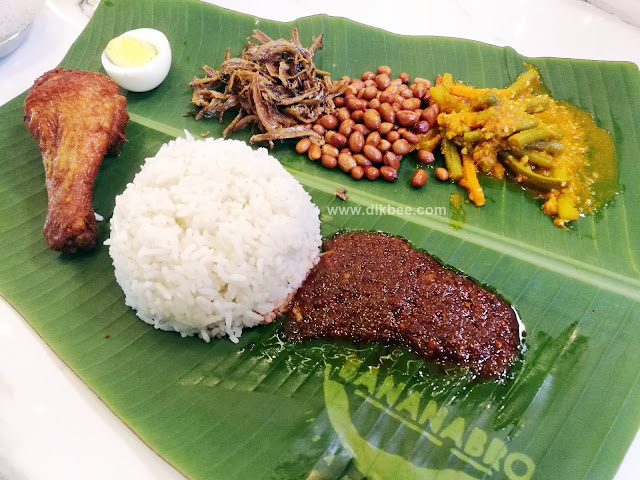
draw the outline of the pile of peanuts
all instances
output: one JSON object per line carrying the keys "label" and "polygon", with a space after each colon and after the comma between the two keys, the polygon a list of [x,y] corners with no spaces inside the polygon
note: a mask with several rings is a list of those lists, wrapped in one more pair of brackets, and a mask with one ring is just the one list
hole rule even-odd
{"label": "pile of peanuts", "polygon": [[[416,149],[420,136],[434,127],[439,111],[438,105],[431,101],[429,90],[432,85],[428,79],[417,78],[410,84],[409,74],[403,72],[397,78],[391,79],[392,69],[387,66],[379,66],[376,73],[369,71],[363,73],[359,79],[348,79],[350,83],[343,96],[333,99],[337,108],[333,113],[320,117],[311,128],[323,137],[319,141],[310,137],[303,138],[296,144],[296,151],[301,154],[306,153],[311,161],[320,160],[324,167],[333,169],[337,166],[357,180],[365,177],[371,181],[380,177],[389,182],[396,181],[403,156]],[[412,176],[411,185],[418,188],[423,186],[427,179],[427,172],[419,167]],[[433,153],[426,150],[417,150],[417,160],[425,165],[434,161]]]}

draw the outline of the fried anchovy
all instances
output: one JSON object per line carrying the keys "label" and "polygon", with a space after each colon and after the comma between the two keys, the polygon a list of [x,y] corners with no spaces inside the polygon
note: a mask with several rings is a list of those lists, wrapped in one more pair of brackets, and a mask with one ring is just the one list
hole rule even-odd
{"label": "fried anchovy", "polygon": [[272,146],[273,140],[308,136],[319,137],[310,127],[321,115],[332,112],[335,108],[333,99],[344,92],[349,83],[345,80],[332,81],[327,72],[317,70],[313,62],[313,58],[317,50],[322,47],[323,34],[315,38],[311,47],[306,50],[300,43],[298,29],[293,27],[291,40],[278,39],[274,40],[259,30],[254,30],[248,40],[256,40],[258,44],[249,42],[239,58],[231,58],[229,49],[226,50],[224,61],[217,71],[207,65],[203,67],[206,77],[196,78],[189,84],[193,88],[192,103],[202,108],[195,117],[218,117],[221,122],[225,110],[238,107],[239,111],[232,123],[224,130],[223,136],[252,124],[257,125],[259,133],[250,138],[252,142],[267,141]]}

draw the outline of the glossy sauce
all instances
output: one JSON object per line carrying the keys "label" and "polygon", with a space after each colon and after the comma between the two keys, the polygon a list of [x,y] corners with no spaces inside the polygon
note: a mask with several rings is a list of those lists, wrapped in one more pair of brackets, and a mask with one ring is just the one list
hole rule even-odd
{"label": "glossy sauce", "polygon": [[556,176],[568,178],[568,185],[559,193],[558,197],[564,195],[572,197],[572,202],[581,214],[593,214],[614,197],[618,189],[617,179],[618,175],[615,148],[610,134],[596,125],[593,117],[587,112],[565,101],[557,101],[547,111],[535,114],[547,124],[556,125],[565,133],[561,141],[565,150],[556,156],[556,166],[553,171]]}
{"label": "glossy sauce", "polygon": [[520,344],[519,325],[514,311],[501,297],[483,288],[468,278],[445,268],[430,256],[413,248],[403,239],[382,234],[358,232],[338,235],[325,242],[323,254],[319,263],[311,272],[290,303],[285,324],[285,334],[291,339],[298,341],[315,338],[341,339],[367,343],[376,342],[404,345],[427,359],[470,368],[484,376],[496,377],[504,374],[517,357]]}
{"label": "glossy sauce", "polygon": [[593,213],[610,202],[618,192],[619,188],[618,181],[618,172],[615,145],[611,136],[607,131],[597,126],[592,115],[587,112],[567,103],[563,102],[566,107],[571,113],[576,123],[582,131],[587,151],[585,152],[586,160],[583,170],[580,174],[580,181],[589,190],[589,194],[583,196],[583,210],[587,213]]}

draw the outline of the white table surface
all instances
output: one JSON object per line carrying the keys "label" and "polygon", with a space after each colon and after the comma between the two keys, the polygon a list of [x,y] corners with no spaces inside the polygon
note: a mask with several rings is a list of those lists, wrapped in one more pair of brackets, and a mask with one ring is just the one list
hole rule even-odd
{"label": "white table surface", "polygon": [[[139,440],[58,358],[31,328],[7,303],[0,299],[0,480],[103,479],[135,480],[178,479],[183,477]],[[373,2],[346,2],[342,0],[309,1],[305,0],[207,0],[223,7],[266,18],[284,21],[319,13],[341,16],[398,33],[438,35],[472,39],[499,45],[509,45],[525,55],[630,61],[640,65],[640,29],[581,0],[492,0],[404,1],[401,8],[380,8]],[[0,105],[27,89],[38,76],[57,65],[89,19],[79,6],[82,0],[47,0],[46,6],[36,19],[27,40],[12,55],[0,61]],[[640,434],[636,436],[614,480],[635,480],[640,478]]]}

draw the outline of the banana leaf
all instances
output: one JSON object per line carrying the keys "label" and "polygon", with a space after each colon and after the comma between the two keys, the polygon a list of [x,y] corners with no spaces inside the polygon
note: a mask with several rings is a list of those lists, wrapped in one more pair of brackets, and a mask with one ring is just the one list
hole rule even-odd
{"label": "banana leaf", "polygon": [[[612,478],[640,423],[640,258],[640,196],[637,154],[640,149],[640,76],[634,64],[523,57],[511,49],[449,38],[399,36],[339,18],[316,16],[279,24],[192,1],[164,0],[105,0],[61,64],[65,67],[101,71],[100,53],[111,38],[133,28],[150,27],[165,31],[173,50],[172,69],[163,84],[151,92],[126,94],[131,119],[120,157],[105,159],[95,184],[95,210],[106,218],[100,225],[100,238],[106,239],[115,196],[123,191],[146,157],[154,155],[162,144],[186,131],[218,137],[226,124],[181,116],[191,110],[189,80],[202,75],[202,65],[219,66],[227,46],[238,55],[255,27],[275,38],[288,38],[296,25],[306,46],[323,31],[326,45],[316,55],[317,66],[337,76],[355,76],[384,63],[397,72],[429,78],[445,72],[478,87],[507,86],[522,72],[525,61],[536,65],[552,95],[593,113],[598,125],[611,132],[617,149],[620,193],[601,213],[579,219],[568,232],[554,227],[540,209],[540,202],[513,184],[482,179],[488,203],[483,207],[449,207],[450,193],[461,193],[458,186],[430,179],[420,191],[408,187],[416,162],[408,156],[395,183],[356,181],[341,172],[326,170],[294,151],[294,141],[277,143],[272,153],[305,187],[321,210],[322,232],[327,236],[342,229],[378,230],[398,235],[503,295],[514,305],[527,328],[526,351],[508,380],[501,382],[478,381],[465,373],[428,365],[403,348],[317,341],[294,345],[283,341],[280,322],[246,331],[237,345],[224,338],[208,342],[152,329],[125,306],[105,245],[81,255],[60,255],[47,249],[41,231],[47,205],[40,151],[22,123],[24,94],[0,108],[0,291],[57,354],[142,440],[188,477],[207,479],[596,479]],[[334,191],[342,186],[348,190],[348,203],[334,197]],[[248,139],[249,132],[237,132],[232,138]],[[346,206],[359,207],[360,212],[336,208]]]}

